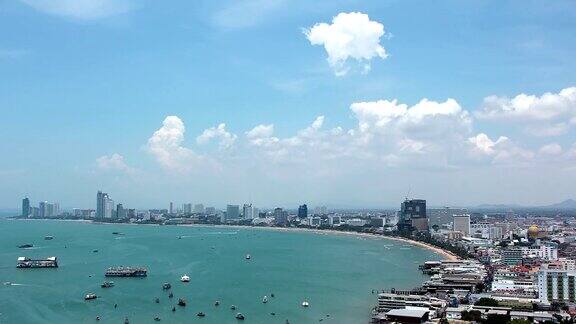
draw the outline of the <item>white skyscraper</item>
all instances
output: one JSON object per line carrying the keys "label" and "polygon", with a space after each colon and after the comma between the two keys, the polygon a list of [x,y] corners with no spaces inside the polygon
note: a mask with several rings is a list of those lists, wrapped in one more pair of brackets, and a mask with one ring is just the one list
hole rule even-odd
{"label": "white skyscraper", "polygon": [[251,219],[255,218],[254,213],[254,209],[252,206],[252,204],[244,204],[243,207],[243,218],[246,219]]}
{"label": "white skyscraper", "polygon": [[468,214],[463,214],[461,215],[454,215],[453,218],[453,230],[456,231],[460,232],[465,236],[469,236],[470,234],[470,215]]}

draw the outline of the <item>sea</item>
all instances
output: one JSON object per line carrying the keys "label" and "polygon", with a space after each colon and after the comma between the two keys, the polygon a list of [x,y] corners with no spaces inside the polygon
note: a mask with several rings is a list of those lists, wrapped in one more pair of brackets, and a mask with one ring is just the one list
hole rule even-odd
{"label": "sea", "polygon": [[[77,221],[35,220],[14,220],[0,217],[0,323],[96,323],[96,316],[100,317],[99,323],[124,323],[126,317],[130,323],[156,323],[155,316],[165,323],[240,323],[235,317],[240,312],[246,317],[243,323],[369,323],[371,310],[377,303],[377,295],[373,290],[394,288],[409,289],[418,286],[428,278],[418,271],[418,265],[427,260],[440,260],[441,256],[422,248],[391,240],[298,231],[280,231],[261,228],[248,228],[217,226],[176,226],[101,224]],[[34,258],[58,257],[59,265],[57,269],[18,269],[14,266],[19,255]],[[109,266],[146,266],[149,275],[144,278],[105,278],[104,273]],[[172,285],[173,299],[161,287],[166,281]],[[112,279],[116,284],[111,288],[100,288],[103,281]],[[86,293],[95,293],[99,298],[85,302]],[[186,307],[175,306],[179,298],[186,299]],[[179,281],[186,273],[191,279],[188,284]],[[23,244],[34,244],[30,249],[17,248]],[[55,236],[53,240],[44,240],[47,235]],[[302,307],[302,301],[308,301],[309,307]],[[204,318],[197,317],[198,312],[206,313]],[[268,303],[262,302],[264,296],[268,297]]]}

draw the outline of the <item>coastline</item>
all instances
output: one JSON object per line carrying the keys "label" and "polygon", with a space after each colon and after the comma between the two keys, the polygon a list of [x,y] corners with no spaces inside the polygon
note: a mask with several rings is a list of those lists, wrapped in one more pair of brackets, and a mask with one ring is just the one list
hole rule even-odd
{"label": "coastline", "polygon": [[[454,261],[460,259],[459,257],[451,252],[435,246],[422,242],[401,237],[398,237],[365,233],[342,231],[333,230],[300,228],[282,227],[261,227],[241,225],[211,225],[215,227],[234,228],[259,229],[281,231],[287,232],[291,231],[300,232],[306,232],[323,235],[341,235],[352,236],[362,238],[392,240],[414,245],[431,251],[441,256],[446,260]],[[193,224],[191,225],[181,225],[184,226],[203,226],[199,224]]]}
{"label": "coastline", "polygon": [[[266,227],[242,225],[232,225],[220,224],[216,225],[208,224],[184,224],[182,225],[169,225],[171,226],[194,227],[236,228],[268,230],[287,232],[304,232],[323,235],[344,235],[367,239],[380,239],[397,241],[423,248],[433,252],[441,256],[446,260],[454,261],[460,259],[458,256],[449,251],[433,245],[426,243],[401,237],[390,236],[356,232],[350,231],[340,231],[329,229],[316,229],[287,227]],[[42,219],[14,219],[17,220],[29,220],[54,221],[79,222],[95,224],[116,225],[144,225],[161,226],[158,224],[146,224],[124,223],[101,223],[90,220]]]}

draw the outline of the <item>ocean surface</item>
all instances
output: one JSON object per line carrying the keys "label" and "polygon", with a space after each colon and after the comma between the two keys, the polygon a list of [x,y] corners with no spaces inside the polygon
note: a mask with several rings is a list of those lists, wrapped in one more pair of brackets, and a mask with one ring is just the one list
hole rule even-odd
{"label": "ocean surface", "polygon": [[[430,259],[440,259],[439,255],[421,248],[390,240],[360,238],[351,236],[279,231],[261,229],[206,226],[202,227],[127,225],[107,225],[70,221],[32,220],[27,221],[0,219],[0,323],[96,323],[96,315],[101,317],[100,323],[123,323],[126,316],[133,323],[153,323],[156,315],[165,323],[239,323],[234,317],[238,311],[246,316],[244,323],[293,323],[353,323],[368,323],[370,310],[378,301],[372,289],[392,288],[405,289],[417,286],[426,279],[417,269],[418,264]],[[116,265],[145,266],[148,270],[147,278],[112,278],[116,287],[105,289],[100,287],[107,267]],[[18,256],[37,258],[58,256],[59,269],[16,269],[15,264]],[[173,299],[161,288],[164,282],[172,283]],[[179,298],[186,298],[188,305],[171,310]],[[83,297],[90,292],[96,293],[100,298],[85,302]],[[179,278],[186,273],[191,277],[190,283],[180,283]],[[28,243],[35,245],[30,249],[18,249],[18,245]],[[306,299],[311,306],[305,309],[300,304]],[[264,295],[269,296],[268,304],[261,303]],[[44,240],[45,235],[54,235],[54,240]],[[197,318],[197,312],[204,312],[207,317]],[[236,311],[229,309],[232,304],[238,306]],[[251,254],[251,260],[246,260],[246,254]],[[159,304],[155,303],[156,296],[161,300]],[[216,299],[222,303],[214,307]],[[125,235],[112,235],[116,231]]]}

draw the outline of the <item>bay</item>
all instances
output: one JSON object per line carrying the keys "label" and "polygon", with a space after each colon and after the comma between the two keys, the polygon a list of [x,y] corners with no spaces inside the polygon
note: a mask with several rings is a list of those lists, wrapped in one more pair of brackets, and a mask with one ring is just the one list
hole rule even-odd
{"label": "bay", "polygon": [[[372,289],[408,289],[419,285],[427,278],[418,271],[417,266],[427,260],[441,258],[433,252],[401,242],[344,235],[321,234],[298,231],[276,231],[267,229],[205,226],[162,226],[98,224],[70,221],[0,219],[0,281],[13,283],[0,286],[0,323],[93,323],[97,315],[101,317],[100,323],[123,323],[125,316],[133,323],[153,323],[155,315],[168,323],[239,323],[234,317],[238,311],[246,316],[244,323],[298,323],[353,323],[368,323],[370,310],[378,302]],[[147,278],[113,278],[116,287],[106,289],[100,288],[106,268],[117,265],[144,266],[149,270]],[[18,256],[37,258],[58,256],[59,269],[16,269],[15,264]],[[161,288],[164,282],[172,283],[173,299]],[[171,312],[179,297],[186,299],[188,304]],[[84,294],[94,291],[100,298],[84,302]],[[179,278],[186,273],[191,277],[190,283],[180,283]],[[18,249],[18,244],[33,243],[33,249]],[[311,306],[305,309],[300,305],[306,299]],[[207,317],[197,318],[196,312],[204,312]],[[54,240],[44,240],[45,235],[54,235]],[[269,300],[265,305],[261,300],[266,294]],[[237,306],[236,312],[230,309],[231,304]],[[245,254],[251,254],[251,259],[246,261]],[[214,307],[216,299],[222,303]],[[161,303],[154,303],[157,296]]]}

